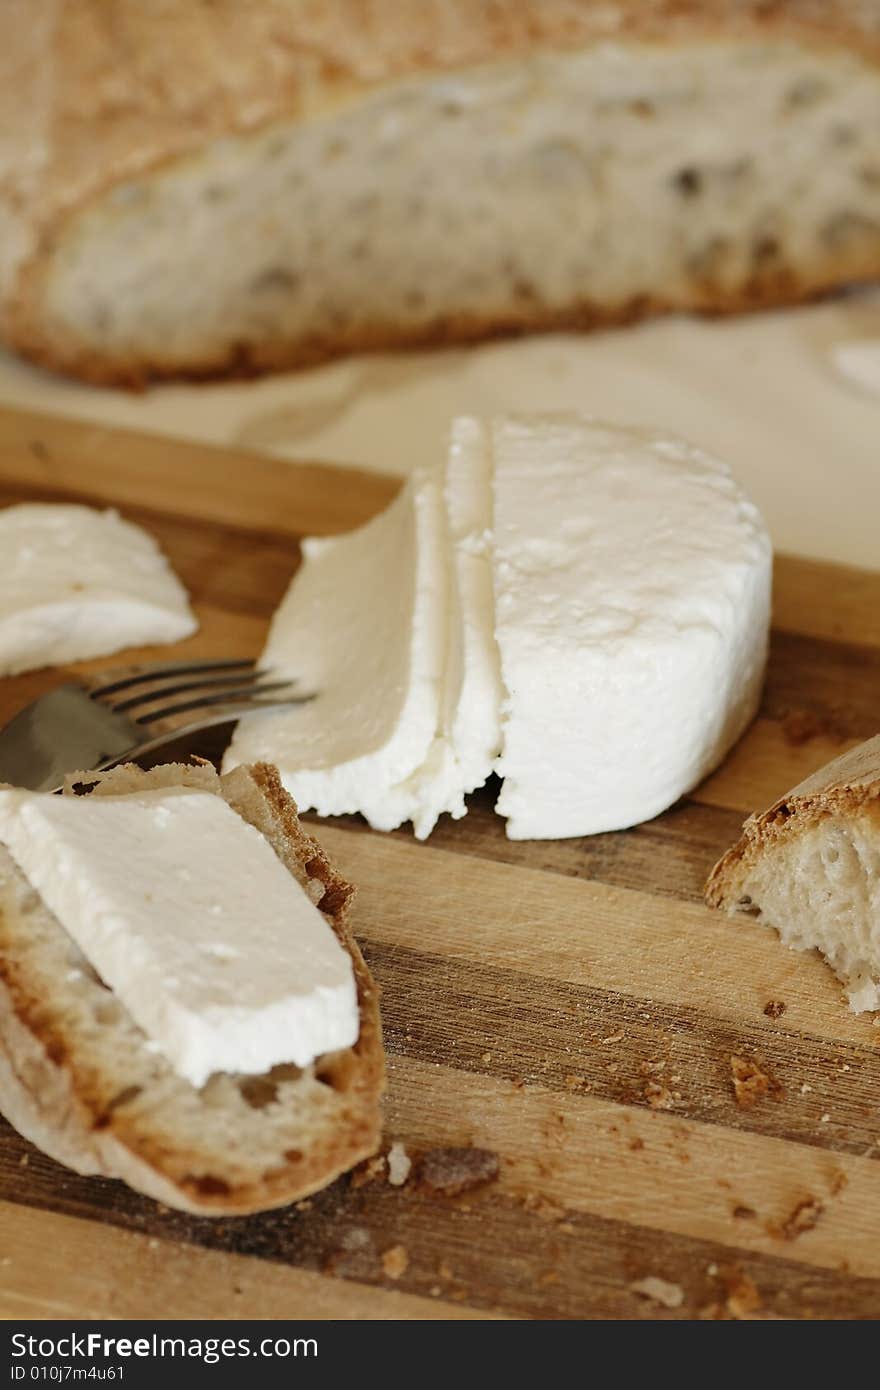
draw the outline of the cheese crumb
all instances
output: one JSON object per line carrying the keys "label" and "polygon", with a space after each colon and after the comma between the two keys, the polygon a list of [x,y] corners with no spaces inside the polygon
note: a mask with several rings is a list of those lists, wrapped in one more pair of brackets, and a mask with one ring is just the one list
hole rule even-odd
{"label": "cheese crumb", "polygon": [[393,1186],[401,1186],[405,1184],[409,1176],[412,1167],[412,1163],[402,1143],[394,1142],[387,1155],[388,1173],[388,1183]]}
{"label": "cheese crumb", "polygon": [[630,1288],[636,1293],[672,1310],[681,1307],[684,1302],[684,1292],[680,1285],[665,1280],[654,1276],[649,1276],[630,1284]]}

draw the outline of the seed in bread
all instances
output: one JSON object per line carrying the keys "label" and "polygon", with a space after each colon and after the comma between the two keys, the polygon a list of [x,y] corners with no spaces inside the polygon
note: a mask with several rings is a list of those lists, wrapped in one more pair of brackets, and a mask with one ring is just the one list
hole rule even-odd
{"label": "seed in bread", "polygon": [[198,1089],[178,1076],[65,932],[4,849],[0,854],[0,1110],[24,1135],[55,1158],[81,1173],[117,1177],[169,1206],[208,1215],[253,1211],[285,1204],[318,1189],[374,1151],[378,1144],[384,1069],[376,989],[349,929],[348,911],[353,889],[338,875],[315,840],[305,833],[274,769],[264,766],[242,767],[221,778],[208,766],[166,765],[145,773],[130,765],[96,777],[90,795],[116,797],[182,786],[218,796],[265,837],[283,864],[318,905],[351,960],[356,982],[360,1030],[355,1046],[323,1055],[306,1068],[282,1063],[260,1075],[217,1073]]}
{"label": "seed in bread", "polygon": [[853,1012],[880,1009],[880,740],[880,735],[842,755],[793,789],[762,814],[748,818],[741,839],[714,867],[706,888],[707,903],[734,915],[743,913],[775,927],[784,943],[800,950],[818,949],[843,983]]}

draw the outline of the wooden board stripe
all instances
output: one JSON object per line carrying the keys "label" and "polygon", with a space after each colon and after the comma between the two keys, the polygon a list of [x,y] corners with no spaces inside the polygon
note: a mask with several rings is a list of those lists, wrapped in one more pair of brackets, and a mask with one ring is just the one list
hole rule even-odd
{"label": "wooden board stripe", "polygon": [[[760,1288],[767,1311],[783,1313],[818,1288],[827,1314],[837,1304],[853,1311],[852,1275],[861,1282],[854,1293],[865,1316],[880,1298],[875,1228],[861,1229],[858,1203],[873,1195],[842,1166],[813,1162],[791,1181],[781,1177],[776,1144],[734,1152],[728,1165],[725,1147],[701,1147],[699,1127],[653,1113],[630,1123],[621,1108],[579,1098],[560,1111],[558,1098],[536,1087],[519,1093],[516,1111],[505,1105],[494,1086],[404,1061],[396,1063],[394,1132],[405,1136],[413,1152],[440,1130],[464,1139],[503,1142],[500,1183],[451,1201],[410,1185],[394,1190],[381,1178],[356,1188],[347,1177],[298,1208],[220,1223],[164,1211],[116,1184],[59,1175],[51,1161],[33,1152],[25,1175],[16,1162],[20,1142],[0,1131],[0,1172],[12,1200],[69,1215],[90,1212],[99,1197],[102,1220],[179,1245],[194,1245],[366,1284],[389,1288],[381,1254],[402,1245],[409,1263],[394,1286],[398,1292],[522,1316],[541,1316],[550,1290],[559,1316],[604,1316],[614,1307],[645,1313],[650,1310],[632,1301],[631,1282],[650,1275],[683,1284],[691,1313],[718,1295],[717,1269],[742,1267]],[[782,1228],[808,1197],[819,1209],[813,1229],[787,1239]],[[851,1253],[847,1269],[838,1267],[841,1237]]]}
{"label": "wooden board stripe", "polygon": [[[409,1185],[397,1191],[380,1179],[353,1190],[347,1178],[312,1199],[308,1208],[219,1223],[186,1218],[137,1199],[118,1183],[101,1183],[101,1215],[125,1232],[136,1233],[141,1272],[156,1272],[165,1288],[195,1274],[208,1285],[190,1297],[191,1316],[206,1315],[221,1266],[203,1254],[222,1251],[233,1260],[225,1269],[225,1297],[238,1286],[234,1301],[237,1316],[456,1316],[470,1308],[497,1315],[541,1316],[551,1289],[556,1316],[659,1316],[666,1312],[637,1294],[630,1285],[652,1275],[682,1286],[685,1304],[670,1316],[714,1315],[736,1276],[747,1275],[759,1292],[762,1315],[834,1316],[845,1306],[849,1315],[870,1316],[880,1305],[880,1279],[794,1260],[794,1245],[779,1239],[770,1251],[749,1248],[748,1230],[759,1218],[727,1218],[727,1240],[688,1236],[672,1230],[646,1230],[635,1222],[534,1198],[534,1186],[518,1189],[515,1172],[503,1188],[489,1188],[452,1202]],[[35,1154],[38,1176],[11,1194],[18,1203],[64,1214],[58,1257],[64,1267],[64,1234],[73,1212],[88,1211],[95,1195],[93,1180],[73,1179],[58,1185],[47,1160]],[[40,1222],[23,1218],[4,1226],[4,1246],[12,1265],[0,1265],[0,1308],[10,1282],[13,1296],[22,1288],[21,1258],[15,1234],[30,1238]],[[405,1247],[408,1267],[392,1286],[382,1267],[382,1253],[395,1245]],[[107,1310],[113,1316],[135,1316],[123,1290]],[[677,1201],[680,1182],[666,1187],[662,1203]],[[82,1310],[95,1295],[86,1286],[74,1304]],[[0,1163],[6,1162],[6,1145],[0,1132]],[[371,1300],[370,1289],[386,1290]]]}
{"label": "wooden board stripe", "polygon": [[155,510],[160,498],[169,518],[188,518],[198,529],[214,525],[283,531],[290,535],[330,533],[355,527],[385,506],[399,487],[399,480],[370,471],[315,463],[291,463],[268,456],[231,450],[3,407],[0,411],[0,473],[12,488],[26,488],[31,497],[61,497]]}
{"label": "wooden board stripe", "polygon": [[246,1319],[350,1319],[355,1320],[481,1318],[493,1315],[438,1298],[412,1296],[392,1289],[331,1279],[289,1265],[148,1235],[142,1232],[0,1200],[2,1247],[0,1258],[0,1317],[7,1319],[49,1318],[68,1319],[211,1319],[232,1317]]}
{"label": "wooden board stripe", "polygon": [[474,859],[390,836],[366,836],[326,825],[319,836],[330,854],[358,886],[357,925],[362,940],[523,972],[538,979],[598,988],[632,998],[703,1011],[721,1020],[768,1023],[763,1011],[769,1001],[784,1001],[787,1008],[779,1027],[872,1048],[880,1042],[880,1032],[867,1016],[853,1016],[842,1003],[840,986],[817,956],[782,949],[774,932],[747,918],[732,920],[699,904],[652,897],[637,891],[565,877],[551,879],[541,870]]}
{"label": "wooden board stripe", "polygon": [[792,555],[779,555],[775,566],[773,605],[776,625],[782,630],[808,637],[846,640],[856,632],[862,647],[880,647],[880,579],[876,572]]}
{"label": "wooden board stripe", "polygon": [[[416,1146],[441,1142],[473,1143],[496,1149],[503,1161],[496,1193],[548,1198],[567,1209],[623,1221],[644,1229],[715,1241],[730,1248],[785,1256],[801,1263],[846,1270],[864,1277],[880,1278],[880,1168],[869,1160],[797,1145],[771,1137],[704,1124],[671,1112],[633,1108],[589,1096],[562,1096],[541,1086],[515,1087],[497,1080],[407,1058],[392,1058],[387,1131]],[[811,1229],[798,1231],[797,1224],[804,1202],[815,1206],[816,1220]]]}
{"label": "wooden board stripe", "polygon": [[[551,874],[586,879],[690,902],[702,902],[707,869],[739,834],[743,818],[740,811],[684,800],[661,817],[624,833],[616,832],[569,840],[543,841],[512,841],[505,835],[504,822],[494,811],[500,784],[495,777],[487,785],[469,797],[465,834],[461,822],[442,816],[430,838],[430,847],[481,860],[521,866]],[[303,817],[319,836],[324,828],[336,828],[355,833],[369,833],[365,822],[358,816],[337,817],[321,820],[310,814]],[[413,840],[410,826],[391,832],[389,837],[405,843]]]}
{"label": "wooden board stripe", "polygon": [[[766,1135],[827,1150],[880,1160],[880,1048],[831,1042],[825,1037],[787,1031],[762,1017],[760,1023],[725,1022],[703,1011],[581,986],[440,955],[406,950],[397,944],[367,947],[367,959],[383,989],[386,1050],[429,1064],[454,1056],[456,1070],[565,1093],[584,1094],[650,1110],[660,1103],[694,1121]],[[758,1058],[775,1083],[771,1097],[748,1109],[736,1105],[730,1057]]]}

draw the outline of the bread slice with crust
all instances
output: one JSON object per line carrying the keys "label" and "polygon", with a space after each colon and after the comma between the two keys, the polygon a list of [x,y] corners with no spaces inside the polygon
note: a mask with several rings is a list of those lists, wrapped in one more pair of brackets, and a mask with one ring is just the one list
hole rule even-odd
{"label": "bread slice with crust", "polygon": [[853,1012],[880,1009],[880,740],[878,736],[842,755],[793,789],[761,815],[752,816],[745,824],[741,840],[715,865],[706,887],[707,902],[732,914],[745,913],[774,926],[785,943],[797,949],[818,949],[844,984]]}
{"label": "bread slice with crust", "polygon": [[349,928],[348,911],[354,889],[337,874],[318,844],[305,832],[274,768],[264,764],[238,768],[221,778],[208,764],[159,766],[148,773],[128,764],[105,774],[83,774],[93,796],[119,796],[167,786],[187,786],[217,794],[264,835],[284,864],[323,912],[352,961],[358,992],[361,1034],[353,1048],[319,1057],[309,1068],[281,1065],[260,1076],[215,1074],[198,1090],[174,1072],[99,977],[2,847],[0,851],[0,1110],[19,1131],[50,1155],[78,1172],[120,1178],[132,1187],[170,1206],[205,1215],[241,1213],[283,1205],[318,1189],[377,1148],[384,1069],[377,990]]}
{"label": "bread slice with crust", "polygon": [[496,334],[605,325],[665,310],[724,312],[791,302],[880,273],[880,29],[876,0],[375,0],[177,0],[7,0],[0,67],[0,335],[31,359],[94,381],[138,385],[150,377],[244,375],[302,365],[345,352],[473,340]]}

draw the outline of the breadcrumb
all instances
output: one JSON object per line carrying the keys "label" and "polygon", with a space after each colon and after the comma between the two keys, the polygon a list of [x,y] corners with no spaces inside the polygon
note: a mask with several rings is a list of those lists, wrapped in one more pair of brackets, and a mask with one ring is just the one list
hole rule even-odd
{"label": "breadcrumb", "polygon": [[385,1276],[390,1279],[397,1280],[405,1274],[409,1264],[409,1257],[405,1246],[398,1244],[385,1251],[382,1256],[382,1265]]}

